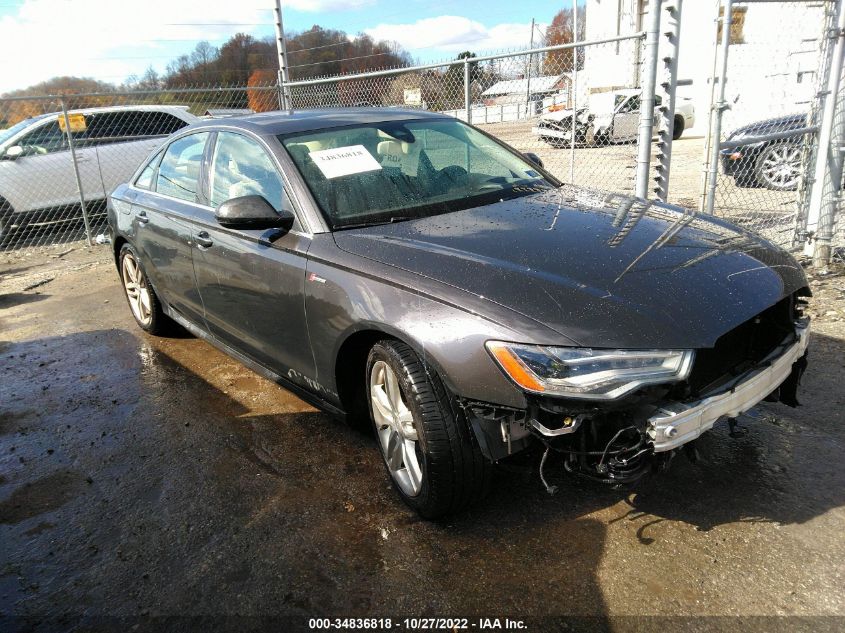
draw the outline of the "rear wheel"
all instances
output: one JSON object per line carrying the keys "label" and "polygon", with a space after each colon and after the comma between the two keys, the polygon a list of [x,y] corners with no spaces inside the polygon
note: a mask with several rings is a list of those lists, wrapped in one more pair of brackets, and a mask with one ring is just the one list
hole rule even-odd
{"label": "rear wheel", "polygon": [[119,260],[119,270],[126,298],[133,316],[140,327],[151,334],[161,334],[165,331],[168,319],[164,313],[159,300],[151,285],[135,251],[129,244],[124,244],[121,249]]}
{"label": "rear wheel", "polygon": [[375,344],[370,352],[367,363],[367,390],[370,415],[384,462],[395,488],[407,504],[425,518],[434,518],[459,511],[484,494],[489,486],[491,465],[483,456],[467,421],[437,374],[430,368],[424,365],[410,347],[396,340],[386,339]]}
{"label": "rear wheel", "polygon": [[758,157],[755,170],[755,175],[758,182],[766,188],[783,191],[796,189],[801,173],[801,145],[794,143],[774,143],[761,151]]}
{"label": "rear wheel", "polygon": [[685,128],[685,122],[684,118],[680,116],[675,116],[674,120],[672,132],[672,137],[674,141],[680,138]]}

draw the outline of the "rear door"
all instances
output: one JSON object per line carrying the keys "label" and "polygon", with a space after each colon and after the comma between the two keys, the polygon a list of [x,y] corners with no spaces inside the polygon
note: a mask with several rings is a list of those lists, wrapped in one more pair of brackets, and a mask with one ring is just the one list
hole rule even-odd
{"label": "rear door", "polygon": [[206,143],[211,135],[206,131],[180,137],[171,142],[141,173],[135,183],[135,188],[139,191],[132,205],[134,241],[157,293],[171,306],[193,323],[202,326],[204,317],[202,304],[197,290],[192,261],[191,224],[195,216],[207,213],[206,201],[201,192],[200,179]]}
{"label": "rear door", "polygon": [[220,340],[281,375],[302,381],[296,374],[307,377],[314,376],[314,367],[305,320],[303,289],[305,281],[306,257],[311,238],[302,232],[299,222],[295,222],[293,230],[274,240],[276,230],[234,230],[221,227],[214,218],[213,210],[228,199],[249,195],[261,195],[277,210],[284,208],[295,213],[277,165],[262,142],[254,137],[236,132],[220,131],[209,150],[210,166],[207,179],[211,209],[201,217],[196,215],[193,231],[195,273],[209,331]]}

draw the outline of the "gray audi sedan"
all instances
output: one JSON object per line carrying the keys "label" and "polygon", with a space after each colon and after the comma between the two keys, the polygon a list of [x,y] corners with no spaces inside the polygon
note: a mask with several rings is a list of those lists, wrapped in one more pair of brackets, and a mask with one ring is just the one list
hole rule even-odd
{"label": "gray audi sedan", "polygon": [[673,455],[726,417],[735,431],[735,417],[765,399],[796,405],[797,386],[806,363],[808,324],[801,310],[809,291],[803,271],[790,255],[762,239],[718,219],[660,203],[566,186],[545,170],[536,155],[524,155],[468,124],[439,114],[395,109],[337,109],[264,114],[197,123],[178,132],[110,197],[108,212],[116,263],[132,314],[141,328],[155,335],[174,321],[324,411],[372,426],[389,476],[404,501],[426,518],[458,511],[488,489],[492,464],[534,446],[543,485],[547,456],[552,452],[567,471],[609,483],[626,483],[667,465]]}

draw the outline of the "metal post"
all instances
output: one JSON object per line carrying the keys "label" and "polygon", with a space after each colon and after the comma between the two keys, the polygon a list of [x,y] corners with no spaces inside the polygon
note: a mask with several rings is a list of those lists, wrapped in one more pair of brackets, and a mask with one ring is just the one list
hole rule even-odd
{"label": "metal post", "polygon": [[723,112],[728,106],[725,100],[726,85],[727,81],[728,55],[730,43],[730,34],[732,23],[732,12],[733,0],[724,0],[724,10],[722,18],[722,28],[720,70],[718,78],[719,84],[717,101],[711,105],[711,116],[712,120],[711,129],[710,153],[708,166],[705,205],[704,211],[711,215],[714,210],[721,137],[721,132]]}
{"label": "metal post", "polygon": [[842,152],[845,139],[845,127],[842,97],[839,92],[845,52],[845,0],[838,0],[837,17],[835,32],[827,35],[835,40],[827,83],[825,100],[821,120],[813,183],[811,191],[807,227],[807,233],[816,233],[812,244],[805,246],[805,254],[812,254],[814,267],[825,268],[830,260],[834,217],[841,192],[843,161]]}
{"label": "metal post", "polygon": [[467,123],[471,123],[471,83],[469,58],[464,58],[463,78],[464,84],[464,105],[466,121]]}
{"label": "metal post", "polygon": [[[574,172],[575,160],[576,113],[577,107],[577,77],[578,55],[578,47],[572,48],[573,56],[573,67],[571,77],[570,88],[572,113],[571,130],[570,169],[570,184],[575,182]],[[573,0],[573,39],[573,43],[577,43],[578,38],[577,27],[577,0]]]}
{"label": "metal post", "polygon": [[281,0],[276,0],[274,11],[277,49],[279,61],[278,79],[280,88],[280,104],[282,110],[292,109],[288,85],[289,81],[287,52],[286,43],[283,26]]}
{"label": "metal post", "polygon": [[[711,105],[711,112],[708,113],[708,121],[702,165],[701,191],[698,208],[699,213],[705,210],[707,194],[708,179],[707,166],[709,165],[710,151],[713,139],[712,134],[713,119],[712,114],[712,105],[715,99],[715,89],[717,81],[717,71],[719,52],[719,39],[718,30],[714,29],[712,68],[710,75],[710,91],[709,102]],[[720,21],[718,14],[718,4],[717,7],[717,14],[714,24],[718,25]]]}
{"label": "metal post", "polygon": [[663,202],[667,202],[671,161],[676,94],[678,82],[678,67],[681,19],[683,0],[675,0],[675,4],[666,6],[668,16],[666,27],[662,30],[666,38],[664,42],[666,49],[662,59],[665,66],[665,75],[659,86],[659,91],[662,101],[660,109],[661,117],[658,134],[657,174],[656,179],[657,185],[654,190],[657,198]]}
{"label": "metal post", "polygon": [[64,99],[60,99],[66,134],[76,181],[78,194],[80,201],[87,242],[89,246],[93,245],[89,220],[86,205],[83,187],[73,139],[67,107]]}
{"label": "metal post", "polygon": [[[530,87],[531,73],[532,55],[529,53],[526,68],[526,111],[528,105],[530,102]],[[534,18],[532,18],[531,25],[530,45],[528,50],[533,49],[535,23]]]}
{"label": "metal post", "polygon": [[645,199],[648,195],[649,172],[654,119],[654,102],[659,41],[660,19],[662,0],[651,0],[651,7],[649,17],[649,23],[646,33],[645,55],[640,110],[637,167],[635,189],[635,195]]}

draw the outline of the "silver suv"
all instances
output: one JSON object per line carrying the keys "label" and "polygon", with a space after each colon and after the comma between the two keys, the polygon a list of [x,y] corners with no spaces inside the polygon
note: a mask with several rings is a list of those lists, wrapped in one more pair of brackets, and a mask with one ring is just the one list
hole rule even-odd
{"label": "silver suv", "polygon": [[[24,120],[0,132],[0,246],[11,243],[12,234],[50,224],[80,222],[81,205],[62,113],[50,113]],[[121,183],[127,181],[141,162],[170,134],[200,119],[187,112],[187,106],[119,106],[73,110],[69,112],[70,133],[73,139],[84,197],[90,219],[102,222],[105,216],[105,198]]]}

